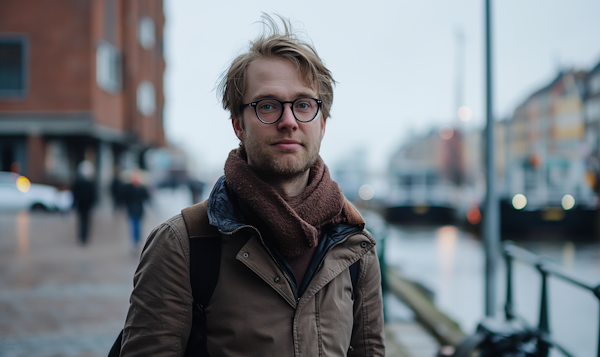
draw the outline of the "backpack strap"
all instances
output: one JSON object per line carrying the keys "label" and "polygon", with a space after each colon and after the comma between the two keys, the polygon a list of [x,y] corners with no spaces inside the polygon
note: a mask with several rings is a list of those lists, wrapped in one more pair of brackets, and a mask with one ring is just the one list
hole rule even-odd
{"label": "backpack strap", "polygon": [[122,340],[123,330],[121,330],[121,331],[114,343],[110,351],[109,352],[108,357],[120,357],[120,355]]}
{"label": "backpack strap", "polygon": [[181,211],[188,234],[190,246],[190,282],[194,301],[192,310],[193,318],[191,331],[184,356],[208,356],[206,345],[206,338],[207,334],[205,309],[211,298],[218,281],[221,257],[221,236],[217,228],[209,224],[207,212],[207,201],[186,208]]}
{"label": "backpack strap", "polygon": [[221,247],[220,234],[216,227],[210,225],[207,213],[207,201],[186,208],[181,211],[188,233],[190,245],[190,281],[195,304],[199,304],[202,308],[207,305],[212,295],[218,279],[221,255],[220,257]]}

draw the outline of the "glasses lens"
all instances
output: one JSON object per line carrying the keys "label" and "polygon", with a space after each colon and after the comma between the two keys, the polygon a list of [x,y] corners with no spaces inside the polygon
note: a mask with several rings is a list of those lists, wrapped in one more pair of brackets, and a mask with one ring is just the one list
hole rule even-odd
{"label": "glasses lens", "polygon": [[267,100],[262,100],[257,103],[256,107],[256,111],[259,117],[263,122],[268,123],[272,123],[278,120],[281,114],[282,110],[282,105],[279,101],[270,99],[265,99]]}
{"label": "glasses lens", "polygon": [[302,122],[312,121],[316,116],[318,112],[319,108],[318,104],[316,100],[311,98],[298,98],[293,104],[293,111],[295,115],[296,119]]}

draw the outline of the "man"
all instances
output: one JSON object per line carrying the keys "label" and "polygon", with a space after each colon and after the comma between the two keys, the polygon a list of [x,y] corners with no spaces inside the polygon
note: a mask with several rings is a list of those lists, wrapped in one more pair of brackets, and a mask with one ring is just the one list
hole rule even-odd
{"label": "man", "polygon": [[120,167],[121,166],[116,166],[115,171],[110,187],[110,192],[113,203],[113,208],[114,212],[118,212],[123,207],[125,203],[123,198],[124,192],[125,184],[121,178],[122,173]]}
{"label": "man", "polygon": [[132,252],[135,254],[139,254],[139,248],[141,229],[141,225],[145,210],[144,205],[150,198],[148,190],[142,181],[142,174],[139,169],[136,168],[131,171],[130,178],[130,182],[124,186],[122,190],[123,194],[123,200],[127,209],[130,226],[132,241]]}
{"label": "man", "polygon": [[93,180],[95,170],[93,165],[89,160],[84,160],[78,164],[78,174],[72,186],[73,204],[73,208],[77,211],[78,219],[78,236],[80,244],[84,245],[88,244],[88,240],[90,228],[90,217],[92,209],[95,204],[97,197],[96,186]]}
{"label": "man", "polygon": [[[265,16],[264,23],[272,30],[252,43],[248,52],[236,58],[223,78],[220,87],[224,108],[230,111],[234,131],[240,142],[239,148],[231,152],[225,164],[225,174],[215,185],[208,201],[198,204],[205,208],[207,217],[196,221],[207,232],[204,236],[217,235],[221,238],[220,273],[210,303],[205,307],[207,351],[209,356],[384,356],[383,317],[380,271],[372,237],[364,228],[364,221],[358,212],[344,197],[318,154],[333,98],[332,88],[334,80],[312,46],[294,36],[288,21],[284,20],[284,32],[280,33],[271,17]],[[123,333],[121,356],[183,356],[192,324],[193,299],[190,284],[189,257],[190,241],[183,218],[178,215],[157,228],[149,236],[135,276],[131,304]],[[359,260],[358,279],[354,285],[349,267]]]}

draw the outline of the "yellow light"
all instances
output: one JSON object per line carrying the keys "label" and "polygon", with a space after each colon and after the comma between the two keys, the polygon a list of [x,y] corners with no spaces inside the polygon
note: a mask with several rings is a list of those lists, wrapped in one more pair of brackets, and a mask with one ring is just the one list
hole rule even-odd
{"label": "yellow light", "polygon": [[374,190],[372,186],[365,184],[359,188],[359,195],[361,199],[366,201],[371,200],[374,196]]}
{"label": "yellow light", "polygon": [[18,190],[25,193],[29,191],[31,184],[29,180],[25,177],[23,176],[21,176],[17,178],[16,182],[16,186]]}
{"label": "yellow light", "polygon": [[526,205],[527,204],[527,200],[525,196],[522,194],[517,194],[513,197],[512,202],[512,204],[515,209],[519,210],[523,209]]}
{"label": "yellow light", "polygon": [[458,110],[458,116],[461,121],[469,121],[472,117],[472,111],[469,107],[465,106],[461,106]]}
{"label": "yellow light", "polygon": [[564,195],[561,201],[561,204],[564,210],[568,210],[572,209],[575,205],[575,200],[573,196],[569,194],[565,194],[567,195]]}
{"label": "yellow light", "polygon": [[412,210],[417,214],[421,215],[427,213],[429,210],[429,205],[428,207],[426,203],[422,204],[417,204],[413,206]]}

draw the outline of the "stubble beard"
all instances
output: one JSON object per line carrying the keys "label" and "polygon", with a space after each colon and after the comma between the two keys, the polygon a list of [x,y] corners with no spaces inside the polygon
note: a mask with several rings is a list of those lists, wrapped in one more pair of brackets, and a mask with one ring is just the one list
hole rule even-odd
{"label": "stubble beard", "polygon": [[281,179],[289,180],[302,175],[313,166],[318,157],[320,148],[320,141],[303,146],[299,152],[283,152],[275,150],[268,145],[248,138],[244,135],[243,145],[249,158],[251,158],[253,168],[262,176],[266,178]]}

